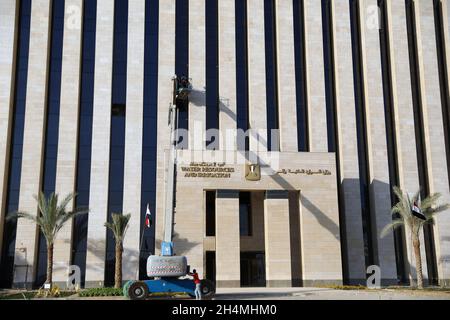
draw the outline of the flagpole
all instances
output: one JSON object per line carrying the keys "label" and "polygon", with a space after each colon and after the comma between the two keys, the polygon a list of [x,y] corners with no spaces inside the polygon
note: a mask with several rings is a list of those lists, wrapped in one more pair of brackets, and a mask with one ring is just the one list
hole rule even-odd
{"label": "flagpole", "polygon": [[[136,280],[139,280],[139,273],[141,249],[142,249],[143,241],[145,230],[146,225],[145,224],[145,220],[143,225],[142,223],[141,237],[138,256],[138,261],[136,273]],[[148,208],[148,203],[147,206]]]}

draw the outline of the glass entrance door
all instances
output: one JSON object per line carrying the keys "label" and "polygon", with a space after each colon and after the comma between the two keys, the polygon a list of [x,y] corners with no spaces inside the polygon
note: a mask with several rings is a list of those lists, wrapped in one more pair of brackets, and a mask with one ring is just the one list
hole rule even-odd
{"label": "glass entrance door", "polygon": [[265,254],[260,252],[241,252],[241,287],[266,287],[265,266]]}

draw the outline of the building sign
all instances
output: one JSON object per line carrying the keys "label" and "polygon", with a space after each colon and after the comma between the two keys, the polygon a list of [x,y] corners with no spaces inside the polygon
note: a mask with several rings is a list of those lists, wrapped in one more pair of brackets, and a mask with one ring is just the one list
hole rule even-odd
{"label": "building sign", "polygon": [[331,171],[327,170],[319,169],[320,170],[302,169],[281,169],[276,173],[284,175],[292,174],[299,175],[306,175],[310,176],[317,175],[321,175],[328,176],[332,175]]}
{"label": "building sign", "polygon": [[235,169],[232,167],[227,167],[225,163],[209,163],[203,162],[201,163],[193,162],[188,166],[181,167],[181,171],[184,173],[184,177],[189,178],[205,178],[226,179],[231,179],[231,174],[235,172]]}

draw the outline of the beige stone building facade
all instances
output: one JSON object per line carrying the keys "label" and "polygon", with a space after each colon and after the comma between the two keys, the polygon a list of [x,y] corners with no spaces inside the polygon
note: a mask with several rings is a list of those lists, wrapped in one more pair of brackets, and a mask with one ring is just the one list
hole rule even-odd
{"label": "beige stone building facade", "polygon": [[[408,230],[399,230],[381,238],[381,230],[393,219],[389,209],[397,202],[391,187],[399,186],[410,195],[420,189],[422,197],[439,192],[442,202],[450,202],[450,24],[450,4],[445,0],[48,0],[0,0],[0,287],[41,286],[46,276],[46,242],[37,226],[26,220],[6,220],[8,213],[20,210],[39,215],[33,195],[40,193],[78,194],[69,207],[89,207],[89,213],[68,223],[60,232],[54,248],[54,281],[66,285],[69,266],[79,266],[83,287],[110,285],[114,278],[114,240],[104,225],[114,211],[132,214],[124,246],[124,279],[146,279],[145,262],[150,254],[159,254],[167,224],[174,227],[174,253],[188,257],[188,264],[219,287],[262,286],[279,287],[366,283],[368,266],[379,265],[383,284],[407,283],[416,278],[413,252]],[[450,212],[443,212],[421,235],[424,276],[430,284],[450,284]],[[171,135],[169,121],[171,108],[177,112],[177,153],[173,223],[164,220],[168,194]],[[192,89],[187,99],[174,98],[174,83],[182,77],[189,79]],[[151,214],[152,226],[144,225],[147,206]]]}

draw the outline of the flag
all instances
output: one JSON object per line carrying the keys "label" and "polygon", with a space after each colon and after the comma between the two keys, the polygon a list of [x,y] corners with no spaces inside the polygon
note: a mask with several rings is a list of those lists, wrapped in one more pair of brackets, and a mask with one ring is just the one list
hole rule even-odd
{"label": "flag", "polygon": [[145,224],[147,228],[150,228],[152,224],[152,220],[151,213],[149,208],[149,204],[147,204],[145,219]]}
{"label": "flag", "polygon": [[414,202],[412,209],[412,214],[416,217],[420,219],[425,221],[427,220],[425,216],[422,212],[420,208],[418,207],[417,202]]}

